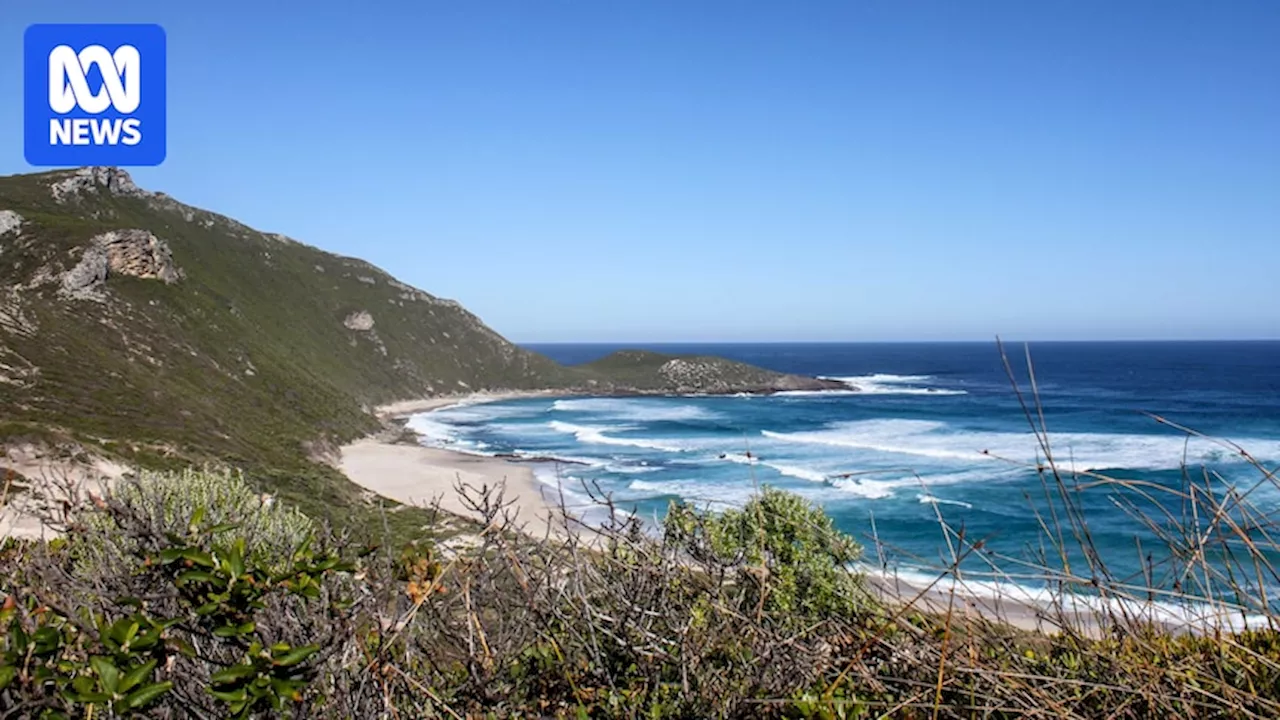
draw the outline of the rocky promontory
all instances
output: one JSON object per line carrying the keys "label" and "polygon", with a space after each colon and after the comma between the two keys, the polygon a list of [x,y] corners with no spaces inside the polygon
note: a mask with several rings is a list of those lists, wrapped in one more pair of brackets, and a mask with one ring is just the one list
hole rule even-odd
{"label": "rocky promontory", "polygon": [[695,355],[674,355],[642,350],[624,350],[576,368],[593,377],[597,390],[615,393],[668,394],[729,394],[738,393],[761,394],[790,391],[850,390],[854,388],[840,381],[777,372],[720,357]]}

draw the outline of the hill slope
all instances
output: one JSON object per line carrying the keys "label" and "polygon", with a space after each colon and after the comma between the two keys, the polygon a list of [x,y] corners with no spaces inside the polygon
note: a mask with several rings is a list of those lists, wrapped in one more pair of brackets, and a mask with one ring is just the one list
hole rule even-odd
{"label": "hill slope", "polygon": [[638,350],[623,350],[577,368],[602,378],[601,382],[610,383],[620,392],[677,393],[762,393],[793,390],[849,390],[848,384],[837,381],[784,374],[714,356],[674,355]]}
{"label": "hill slope", "polygon": [[48,443],[64,440],[147,467],[213,461],[250,468],[260,481],[315,512],[356,502],[357,492],[331,470],[308,459],[329,447],[377,428],[369,408],[398,399],[475,390],[555,388],[585,392],[721,392],[822,387],[822,381],[785,376],[724,361],[698,364],[698,373],[671,373],[670,358],[569,368],[511,344],[455,302],[410,287],[362,260],[338,256],[138,188],[125,172],[107,167],[0,178],[0,443],[26,437]]}

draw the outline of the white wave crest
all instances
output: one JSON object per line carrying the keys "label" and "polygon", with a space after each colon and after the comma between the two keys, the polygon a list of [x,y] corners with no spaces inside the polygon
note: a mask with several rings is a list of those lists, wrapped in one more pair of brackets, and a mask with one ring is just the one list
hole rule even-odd
{"label": "white wave crest", "polygon": [[[939,422],[898,419],[835,422],[822,430],[784,433],[765,430],[761,434],[776,441],[839,447],[885,455],[923,458],[952,464],[962,461],[968,464],[991,461],[993,457],[1026,465],[1043,462],[1041,449],[1033,433],[966,430]],[[1165,434],[1051,433],[1048,441],[1059,471],[1091,471],[1120,468],[1145,470],[1178,468],[1184,465],[1246,461],[1239,454],[1207,438],[1189,438],[1173,432]],[[1280,457],[1280,440],[1255,438],[1236,441],[1258,458],[1273,460]]]}
{"label": "white wave crest", "polygon": [[433,443],[451,443],[457,441],[456,429],[447,423],[441,422],[430,416],[435,413],[424,413],[411,416],[406,423],[406,428],[418,435],[420,439]]}
{"label": "white wave crest", "polygon": [[607,472],[618,474],[642,474],[660,471],[661,467],[642,464],[638,465],[615,463],[609,463],[605,468]]}
{"label": "white wave crest", "polygon": [[802,390],[780,391],[773,393],[773,397],[819,397],[842,396],[852,396],[862,394],[857,390],[852,390],[832,389],[830,390]]}
{"label": "white wave crest", "polygon": [[968,509],[972,509],[972,504],[966,502],[960,501],[943,499],[929,494],[918,494],[917,499],[922,504],[932,504],[936,505],[941,504],[958,506]]}
{"label": "white wave crest", "polygon": [[707,409],[693,405],[676,403],[666,398],[646,398],[628,399],[606,398],[557,399],[549,409],[548,412],[574,412],[596,414],[615,419],[644,422],[706,420],[717,419],[719,415]]}
{"label": "white wave crest", "polygon": [[993,468],[947,473],[940,473],[883,478],[869,474],[846,477],[832,477],[830,481],[831,486],[846,494],[852,495],[866,499],[882,499],[894,497],[899,490],[914,489],[922,491],[922,495],[933,497],[927,489],[937,486],[968,484],[990,484],[1002,482],[1018,477],[1020,471],[1004,468]]}
{"label": "white wave crest", "polygon": [[782,475],[796,478],[812,482],[826,482],[827,478],[827,474],[814,469],[792,465],[778,463],[764,462],[764,466],[768,467],[776,471]]}
{"label": "white wave crest", "polygon": [[596,467],[602,467],[607,464],[599,458],[595,458],[521,449],[514,449],[512,454],[522,458],[541,460]]}
{"label": "white wave crest", "polygon": [[701,482],[690,480],[678,480],[652,481],[636,479],[629,482],[627,495],[632,499],[649,499],[665,496],[674,496],[698,506],[719,510],[744,506],[756,491],[750,483],[745,482],[737,484]]}
{"label": "white wave crest", "polygon": [[835,380],[857,388],[860,393],[866,395],[921,395],[948,396],[967,395],[965,390],[930,387],[917,385],[935,380],[934,376],[922,375],[899,375],[880,373],[858,376],[827,377],[823,379]]}
{"label": "white wave crest", "polygon": [[1080,593],[1056,593],[1048,587],[1026,585],[1006,579],[976,579],[991,576],[987,573],[956,579],[951,573],[934,573],[913,569],[882,570],[878,568],[862,567],[865,572],[881,577],[890,587],[899,582],[912,594],[926,588],[939,595],[954,593],[996,607],[1012,602],[1039,608],[1051,615],[1058,610],[1083,616],[1104,614],[1119,617],[1139,618],[1150,622],[1179,627],[1192,628],[1202,632],[1221,629],[1234,631],[1269,626],[1270,618],[1260,614],[1247,613],[1194,601],[1183,603],[1119,597],[1102,597]]}
{"label": "white wave crest", "polygon": [[592,426],[578,425],[556,421],[552,421],[546,425],[552,429],[560,432],[574,435],[579,442],[591,444],[622,446],[650,449],[674,453],[684,452],[684,448],[667,441],[643,438],[620,437],[605,435],[606,432],[620,432],[635,429],[631,426]]}

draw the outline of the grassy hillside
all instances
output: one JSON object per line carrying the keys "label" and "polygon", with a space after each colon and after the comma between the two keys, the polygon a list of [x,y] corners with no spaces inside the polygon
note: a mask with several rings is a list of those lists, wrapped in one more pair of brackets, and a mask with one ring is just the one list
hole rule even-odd
{"label": "grassy hillside", "polygon": [[[126,174],[109,168],[0,178],[0,208],[9,219],[0,243],[0,401],[3,438],[67,438],[144,465],[184,464],[211,460],[253,468],[264,482],[314,511],[355,502],[354,488],[307,458],[310,454],[376,428],[367,407],[400,398],[484,388],[558,387],[572,382],[571,373],[547,359],[509,344],[459,305],[410,287],[363,261],[335,255],[136,188]],[[83,267],[92,248],[108,246],[103,234],[128,230],[143,238],[101,278]],[[148,247],[147,232],[164,247]]]}
{"label": "grassy hillside", "polygon": [[147,467],[180,466],[209,461],[247,468],[260,483],[319,516],[361,503],[357,489],[314,457],[378,427],[368,409],[391,400],[486,389],[559,388],[595,392],[761,389],[771,381],[784,388],[807,381],[726,362],[722,378],[673,374],[658,359],[638,365],[606,361],[588,369],[567,368],[508,342],[459,305],[404,284],[363,260],[338,256],[136,187],[126,173],[108,167],[0,178],[0,445],[17,440],[68,441]]}

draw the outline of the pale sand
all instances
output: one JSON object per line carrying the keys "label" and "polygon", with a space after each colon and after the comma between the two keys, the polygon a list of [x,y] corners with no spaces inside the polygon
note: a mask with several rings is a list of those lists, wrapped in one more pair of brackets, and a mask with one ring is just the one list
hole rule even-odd
{"label": "pale sand", "polygon": [[470,404],[526,398],[568,396],[568,392],[549,390],[542,391],[501,391],[466,393],[400,401],[379,407],[374,411],[378,417],[385,420],[400,418],[419,413],[428,412],[459,404]]}
{"label": "pale sand", "polygon": [[549,529],[556,535],[564,531],[555,491],[539,482],[528,464],[465,454],[443,449],[401,444],[390,444],[374,438],[366,438],[342,447],[339,467],[353,482],[381,496],[409,505],[428,507],[437,501],[441,509],[466,518],[480,520],[479,514],[465,504],[457,489],[459,482],[475,490],[485,487],[503,487],[503,498],[527,533],[540,536]]}
{"label": "pale sand", "polygon": [[[508,504],[527,533],[539,536],[547,532],[562,534],[566,526],[558,492],[537,480],[530,464],[410,444],[388,442],[376,437],[368,437],[342,447],[338,467],[353,482],[381,496],[409,505],[428,507],[438,502],[440,509],[470,519],[479,519],[479,514],[465,503],[457,489],[459,484],[469,486],[473,493],[483,487],[503,487],[503,501]],[[377,408],[376,415],[385,422],[460,404],[472,404],[533,397],[558,397],[566,393],[551,391],[510,391],[506,392],[481,392],[401,401]]]}
{"label": "pale sand", "polygon": [[[127,473],[127,467],[95,456],[84,462],[49,457],[33,444],[0,449],[0,503],[0,538],[9,537],[35,540],[56,538],[61,532],[42,521],[50,509],[59,505],[61,500],[76,496],[83,498],[88,493],[101,494]],[[31,486],[26,492],[15,492],[3,482],[3,470],[13,470],[27,479]]]}

